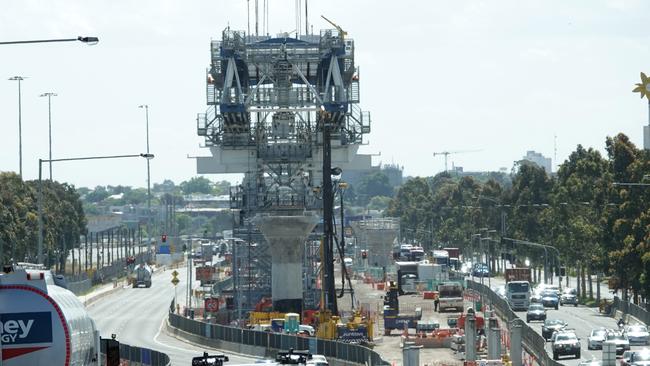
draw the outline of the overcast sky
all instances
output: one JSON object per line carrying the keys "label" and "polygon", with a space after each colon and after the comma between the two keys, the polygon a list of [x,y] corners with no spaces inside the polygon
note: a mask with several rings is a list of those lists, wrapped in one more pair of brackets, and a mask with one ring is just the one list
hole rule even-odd
{"label": "overcast sky", "polygon": [[[522,1],[387,1],[313,0],[309,2],[310,21],[316,30],[331,27],[318,16],[322,14],[341,25],[355,41],[357,62],[360,67],[362,109],[372,112],[372,131],[362,152],[378,154],[374,162],[403,164],[406,175],[430,176],[444,169],[444,158],[431,156],[434,151],[483,150],[450,156],[450,162],[471,171],[509,168],[530,149],[554,157],[554,136],[557,135],[557,158],[561,163],[578,144],[603,150],[605,137],[622,131],[642,147],[642,127],[648,120],[648,105],[631,92],[642,71],[650,72],[650,1]],[[6,79],[17,74],[28,77],[23,83],[23,169],[26,180],[38,177],[38,158],[47,158],[47,98],[37,97],[46,91],[59,94],[52,100],[53,158],[138,153],[145,151],[145,114],[137,105],[149,104],[153,183],[168,178],[178,183],[196,174],[195,162],[187,156],[209,155],[196,131],[196,114],[205,110],[205,72],[209,62],[209,41],[219,38],[224,27],[247,30],[246,0],[176,1],[126,1],[120,0],[80,1],[1,0],[0,41],[97,36],[101,42],[96,46],[68,43],[0,46],[0,171],[18,171],[18,128],[17,83]],[[56,163],[53,178],[80,186],[118,185],[146,186],[146,163],[138,158],[128,160]],[[295,0],[270,0],[269,30],[272,34],[295,29]],[[210,179],[238,179],[232,176],[214,176]]]}

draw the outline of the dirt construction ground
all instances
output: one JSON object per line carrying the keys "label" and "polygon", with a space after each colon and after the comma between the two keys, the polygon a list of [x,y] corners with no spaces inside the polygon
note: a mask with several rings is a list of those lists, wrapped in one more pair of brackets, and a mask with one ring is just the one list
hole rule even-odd
{"label": "dirt construction ground", "polygon": [[[382,315],[384,290],[377,290],[373,284],[367,284],[360,280],[352,280],[355,299],[355,306],[360,305],[373,311],[377,314],[374,330],[374,349],[387,361],[394,365],[402,365],[402,333],[394,330],[390,336],[384,336],[383,319]],[[404,295],[399,297],[400,313],[412,313],[416,307],[422,307],[423,321],[434,320],[440,323],[441,328],[447,328],[447,317],[458,317],[459,313],[447,313],[441,314],[434,311],[434,300],[424,300],[422,295]],[[462,365],[460,358],[450,348],[421,348],[420,353],[420,365]],[[340,311],[349,313],[352,309],[350,294],[346,293],[342,298],[338,299],[338,306]],[[411,329],[409,334],[415,334],[415,330]]]}

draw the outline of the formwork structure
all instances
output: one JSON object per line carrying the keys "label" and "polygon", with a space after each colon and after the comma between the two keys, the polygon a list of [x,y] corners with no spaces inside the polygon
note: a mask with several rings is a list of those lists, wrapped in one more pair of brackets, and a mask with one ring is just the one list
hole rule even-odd
{"label": "formwork structure", "polygon": [[400,228],[400,222],[398,218],[374,218],[351,222],[351,225],[357,238],[358,245],[367,250],[368,265],[372,267],[387,267],[392,266],[392,255],[394,242],[398,235]]}
{"label": "formwork structure", "polygon": [[[294,39],[285,34],[277,36],[253,36],[228,28],[223,31],[221,41],[211,41],[211,63],[206,76],[208,110],[197,117],[197,133],[204,138],[212,156],[197,158],[197,173],[202,174],[227,173],[245,173],[243,183],[231,190],[231,207],[239,216],[235,235],[247,242],[248,250],[243,243],[234,255],[241,260],[233,262],[233,266],[242,265],[241,258],[256,263],[247,265],[247,270],[233,268],[236,298],[240,308],[251,309],[261,297],[284,291],[273,289],[271,267],[276,267],[275,263],[286,262],[286,258],[272,258],[285,251],[294,261],[302,257],[303,278],[312,278],[314,271],[313,244],[309,244],[307,254],[290,236],[296,234],[285,230],[280,233],[277,225],[267,225],[266,221],[295,225],[309,221],[310,213],[320,213],[322,203],[319,196],[321,189],[323,149],[322,131],[326,121],[330,134],[332,165],[345,170],[368,166],[370,156],[357,154],[358,147],[363,143],[363,136],[370,132],[370,115],[359,108],[359,79],[354,60],[354,41],[338,30],[324,30],[318,35],[301,35]],[[302,284],[304,293],[312,292],[314,281]],[[281,249],[269,247],[268,238],[273,238],[274,246],[287,246]],[[288,300],[272,296],[279,306]],[[295,268],[295,262],[284,269]],[[283,241],[278,235],[287,235]]]}

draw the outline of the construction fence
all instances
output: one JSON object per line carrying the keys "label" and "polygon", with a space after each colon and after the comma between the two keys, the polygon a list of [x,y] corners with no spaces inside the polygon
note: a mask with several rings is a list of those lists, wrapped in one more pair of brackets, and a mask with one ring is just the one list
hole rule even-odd
{"label": "construction fence", "polygon": [[[562,364],[552,359],[552,356],[549,356],[545,348],[546,342],[543,337],[532,328],[525,323],[521,322],[522,328],[522,343],[524,350],[529,355],[523,355],[523,359],[530,359],[538,364],[542,366],[561,366]],[[506,300],[502,298],[488,287],[468,279],[466,287],[480,294],[483,304],[490,304],[500,318],[504,319],[509,331],[513,320],[518,319],[518,317],[510,307]]]}
{"label": "construction fence", "polygon": [[[120,361],[121,359],[120,366],[168,366],[172,364],[167,354],[146,348],[143,348],[120,343],[119,347]],[[100,342],[101,347],[100,351],[103,356],[106,354],[106,346],[104,342]]]}
{"label": "construction fence", "polygon": [[174,313],[169,312],[169,324],[173,327],[191,334],[200,336],[205,338],[240,344],[249,346],[260,347],[276,352],[280,350],[287,350],[292,348],[296,350],[308,350],[313,354],[318,354],[352,363],[382,366],[390,364],[383,360],[378,353],[364,346],[335,341],[277,333],[244,329],[216,324],[212,324],[190,319]]}

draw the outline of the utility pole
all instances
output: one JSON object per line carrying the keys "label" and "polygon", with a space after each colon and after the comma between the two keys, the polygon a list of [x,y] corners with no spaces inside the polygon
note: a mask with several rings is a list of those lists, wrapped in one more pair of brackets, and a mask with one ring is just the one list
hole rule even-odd
{"label": "utility pole", "polygon": [[21,76],[15,76],[8,79],[8,80],[13,81],[18,81],[18,116],[19,138],[19,174],[22,178],[23,173],[22,172],[22,118],[21,87],[21,83],[25,78]]}
{"label": "utility pole", "polygon": [[[148,236],[147,249],[151,244],[151,195],[150,172],[150,163],[148,158],[147,161],[147,238]],[[140,105],[139,108],[145,108],[146,124],[146,153],[148,154],[150,153],[149,134],[149,126],[148,105]]]}
{"label": "utility pole", "polygon": [[51,163],[52,157],[52,126],[51,121],[52,123],[51,112],[51,97],[56,96],[57,96],[57,94],[52,92],[48,92],[40,95],[40,97],[47,97],[48,99],[48,119],[49,141],[49,177],[51,182],[52,180],[52,161]]}

